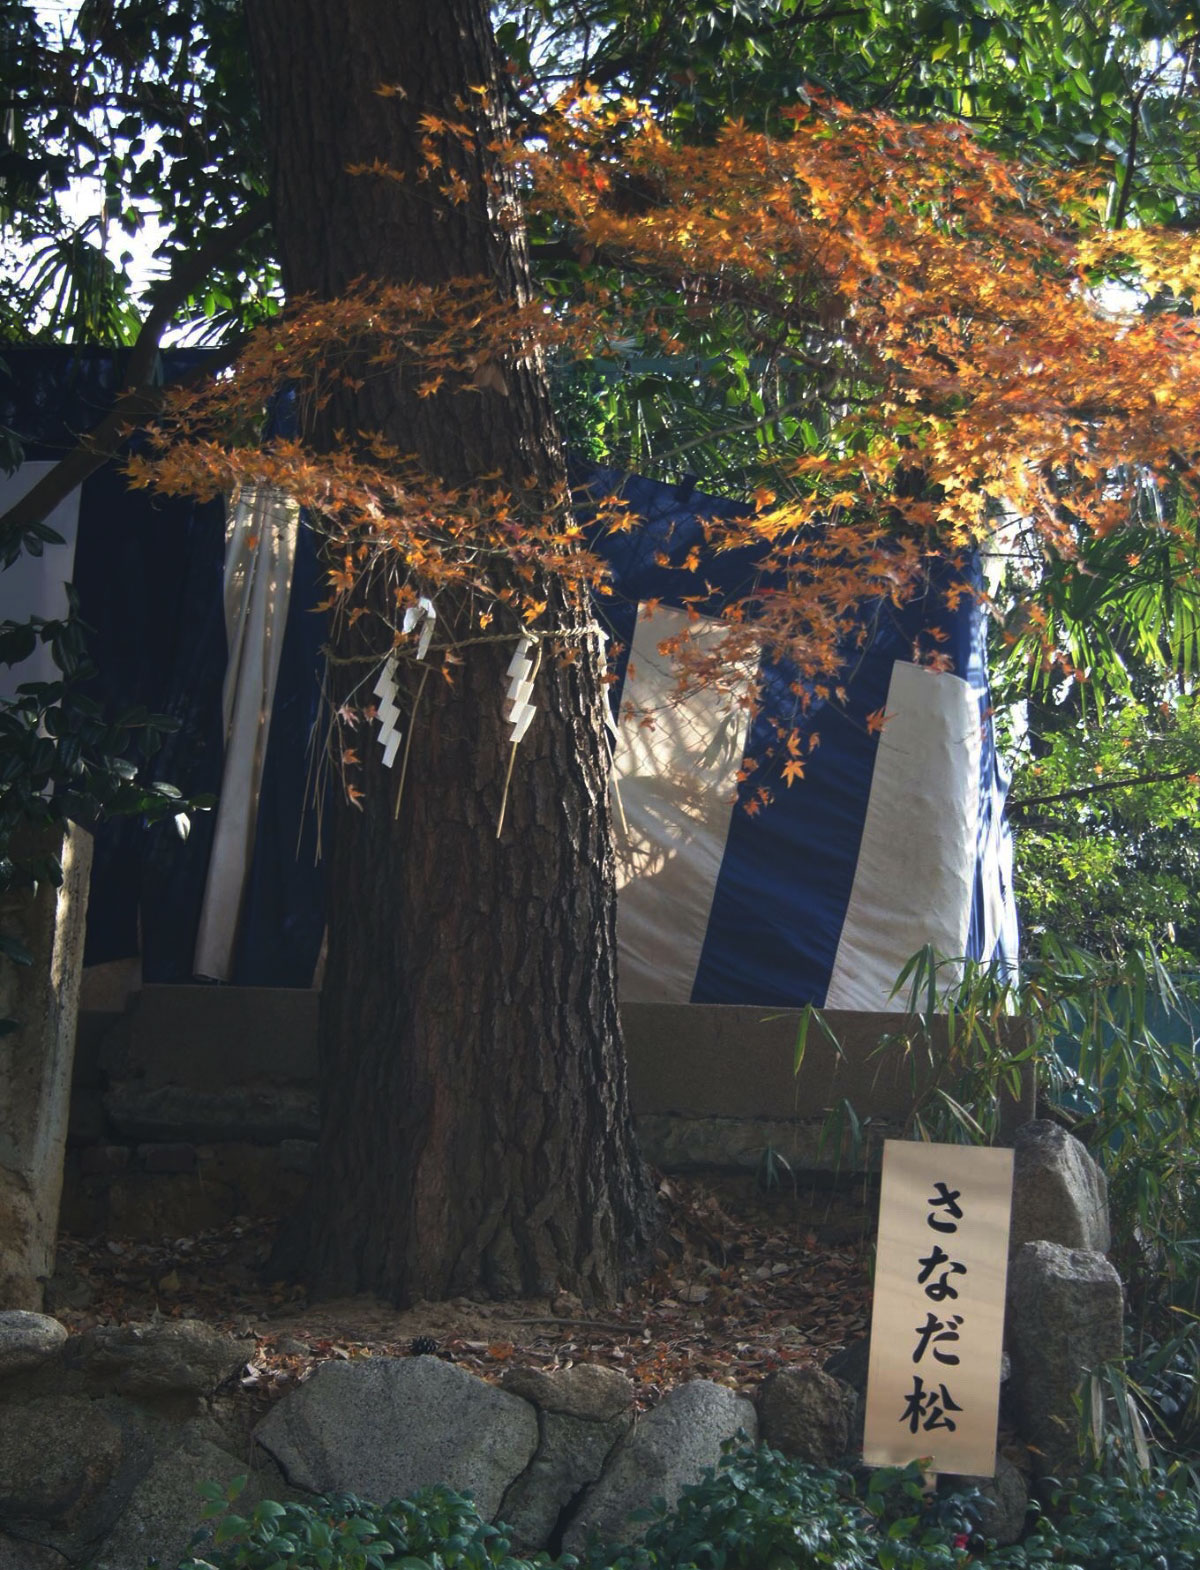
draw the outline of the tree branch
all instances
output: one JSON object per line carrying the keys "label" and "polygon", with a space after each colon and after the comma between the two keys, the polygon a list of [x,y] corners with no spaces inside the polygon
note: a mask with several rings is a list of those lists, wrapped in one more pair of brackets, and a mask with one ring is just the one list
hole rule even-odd
{"label": "tree branch", "polygon": [[1126,165],[1112,221],[1112,228],[1117,229],[1123,227],[1132,192],[1132,183],[1136,165],[1140,128],[1140,110],[1150,84],[1149,80],[1135,95],[1131,103],[1130,116],[1131,122],[1129,139],[1126,151]]}
{"label": "tree branch", "polygon": [[1114,790],[1135,786],[1169,782],[1195,775],[1200,775],[1200,766],[1195,764],[1175,770],[1143,774],[1125,775],[1083,786],[1073,787],[1057,792],[1012,799],[1008,803],[1009,812],[1023,812],[1029,807],[1082,798]]}
{"label": "tree branch", "polygon": [[[114,457],[129,430],[141,424],[161,407],[165,389],[149,383],[161,337],[180,307],[229,253],[251,238],[267,222],[270,208],[264,199],[247,207],[228,227],[209,237],[197,250],[178,259],[167,278],[154,289],[154,300],[131,349],[121,390],[109,412],[93,428],[78,438],[77,445],[0,518],[0,540],[22,532],[45,520],[55,507],[103,463]],[[216,354],[192,375],[206,375],[228,361],[228,355]]]}

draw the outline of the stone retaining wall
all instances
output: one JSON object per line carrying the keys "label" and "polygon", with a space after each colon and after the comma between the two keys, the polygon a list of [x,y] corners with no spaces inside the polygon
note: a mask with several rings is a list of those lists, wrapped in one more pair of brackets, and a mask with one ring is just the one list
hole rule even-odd
{"label": "stone retaining wall", "polygon": [[[720,1458],[722,1444],[741,1435],[815,1465],[852,1464],[860,1448],[865,1357],[861,1346],[848,1349],[826,1369],[786,1366],[746,1394],[703,1379],[680,1385],[635,1419],[633,1382],[620,1370],[596,1366],[507,1369],[500,1388],[432,1355],[328,1361],[278,1399],[249,1435],[227,1393],[256,1345],[194,1322],[99,1327],[72,1337],[54,1320],[32,1312],[0,1312],[0,1570],[143,1570],[151,1554],[169,1570],[178,1563],[197,1517],[199,1484],[253,1474],[238,1509],[259,1499],[349,1492],[381,1503],[438,1482],[472,1492],[481,1515],[509,1523],[518,1549],[579,1552],[593,1532],[609,1543],[627,1541],[643,1529],[638,1514],[657,1496],[671,1503]],[[1023,1529],[1031,1482],[1041,1475],[1067,1479],[1078,1467],[1078,1397],[1084,1372],[1122,1352],[1121,1281],[1095,1246],[1108,1236],[1102,1182],[1081,1146],[1053,1124],[1032,1123],[1016,1135],[1015,1210],[1059,1235],[1025,1241],[1018,1232],[1008,1302],[1009,1377],[1005,1384],[996,1474],[976,1481],[986,1502],[980,1529],[1001,1542],[1014,1542]]]}
{"label": "stone retaining wall", "polygon": [[[83,1014],[77,1041],[63,1220],[66,1230],[135,1235],[199,1230],[236,1216],[287,1213],[301,1197],[317,1139],[316,993],[300,990],[149,985],[133,993],[124,1013],[93,1011]],[[771,1149],[798,1172],[874,1166],[883,1138],[898,1133],[914,1097],[913,1062],[880,1048],[880,1038],[898,1023],[894,1015],[840,1013],[829,1015],[843,1048],[840,1054],[813,1028],[799,1074],[793,1072],[798,1013],[757,1007],[642,1005],[624,1008],[632,1102],[646,1159],[663,1171],[756,1169]],[[828,1111],[845,1100],[870,1129],[871,1143],[853,1154],[823,1134]],[[1029,1097],[1013,1109],[1013,1125],[1033,1115]]]}

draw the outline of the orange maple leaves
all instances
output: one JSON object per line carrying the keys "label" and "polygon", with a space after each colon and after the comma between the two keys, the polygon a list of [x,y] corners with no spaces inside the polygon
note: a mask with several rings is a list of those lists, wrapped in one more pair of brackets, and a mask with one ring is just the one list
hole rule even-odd
{"label": "orange maple leaves", "polygon": [[[745,517],[709,525],[709,549],[751,549],[759,564],[754,585],[726,611],[725,645],[680,652],[693,680],[710,680],[763,646],[790,659],[810,682],[838,668],[864,600],[903,602],[924,581],[931,552],[954,552],[1014,519],[1035,549],[1071,553],[1081,533],[1106,533],[1129,521],[1135,492],[1158,476],[1193,487],[1200,416],[1200,328],[1184,314],[1114,317],[1092,290],[1100,272],[1189,295],[1200,280],[1194,246],[1179,236],[1103,232],[1088,185],[1004,162],[957,124],[915,126],[812,98],[790,111],[792,134],[777,138],[730,123],[710,146],[680,145],[635,104],[612,110],[580,92],[544,120],[538,145],[493,148],[498,165],[516,165],[529,204],[556,221],[584,266],[571,292],[514,302],[480,281],[448,280],[443,286],[364,287],[338,302],[298,302],[253,338],[227,379],[173,398],[150,455],[130,463],[137,479],[201,493],[267,481],[290,491],[327,535],[331,603],[340,605],[368,573],[387,579],[393,640],[416,595],[453,591],[469,599],[480,631],[500,613],[505,632],[549,615],[548,578],[572,595],[603,584],[604,564],[584,546],[566,496],[516,492],[489,474],[452,488],[370,430],[349,432],[335,450],[316,453],[302,439],[311,412],[375,379],[403,375],[430,404],[504,387],[511,368],[558,360],[680,353],[711,323],[742,323],[747,339],[791,365],[823,419],[815,451],[780,441],[761,450],[762,476]],[[285,381],[299,388],[302,437],[259,444],[256,416]],[[600,502],[597,527],[628,531],[637,523],[614,501]],[[784,763],[788,784],[804,770],[799,757]]]}

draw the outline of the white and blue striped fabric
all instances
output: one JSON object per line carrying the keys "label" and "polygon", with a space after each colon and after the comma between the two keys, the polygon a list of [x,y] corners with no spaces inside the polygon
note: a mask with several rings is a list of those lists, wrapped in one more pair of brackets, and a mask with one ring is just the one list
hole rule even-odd
{"label": "white and blue striped fabric", "polygon": [[[754,1004],[887,1011],[904,1006],[892,989],[905,962],[927,943],[947,959],[969,958],[1015,966],[1018,953],[1011,838],[1003,813],[1007,780],[993,743],[983,618],[974,595],[946,598],[945,589],[964,574],[950,570],[903,610],[872,606],[869,637],[844,674],[845,701],[796,702],[790,672],[765,665],[757,674],[765,697],[756,715],[705,692],[680,699],[674,670],[658,646],[689,623],[684,596],[744,592],[752,565],[744,552],[708,553],[691,575],[677,565],[704,542],[704,519],[737,509],[691,490],[595,469],[575,476],[577,492],[621,493],[644,527],[597,542],[611,560],[615,593],[602,602],[618,657],[614,767],[620,888],[618,908],[622,997],[631,1002]],[[803,737],[804,777],[785,786],[776,742],[780,723]],[[935,627],[952,669],[936,672],[912,662],[918,635]],[[752,816],[745,808],[745,795],[767,785],[771,800]],[[867,725],[867,716],[882,710],[888,718],[880,731]],[[809,753],[806,739],[815,732],[820,746]]]}
{"label": "white and blue striped fabric", "polygon": [[[710,610],[745,593],[758,569],[750,552],[705,553],[704,519],[740,510],[692,490],[578,465],[572,477],[579,500],[622,491],[642,526],[592,542],[611,564],[613,592],[597,601],[618,656],[613,784],[619,870],[620,977],[623,1000],[887,1010],[902,1006],[890,990],[905,960],[928,943],[942,955],[1016,964],[1017,940],[1003,771],[993,743],[982,614],[969,594],[951,609],[937,586],[902,610],[873,607],[867,640],[845,673],[846,701],[797,704],[788,671],[764,666],[756,714],[704,691],[681,700],[659,645],[684,623],[684,596],[702,596]],[[119,475],[106,469],[63,503],[51,520],[67,542],[0,575],[0,620],[65,610],[64,580],[74,576],[103,677],[95,696],[114,709],[142,703],[183,717],[170,774],[185,791],[210,790],[224,767],[223,810],[197,825],[185,847],[168,830],[110,824],[98,838],[89,957],[102,961],[141,952],[147,980],[185,980],[200,971],[238,984],[310,985],[322,933],[323,876],[313,863],[304,743],[318,705],[318,564],[303,529],[284,560],[262,528],[246,524],[259,552],[276,551],[259,565],[277,632],[270,642],[283,664],[245,661],[254,740],[251,778],[228,723],[239,621],[229,607],[230,570],[248,575],[236,520],[126,492]],[[52,429],[15,475],[0,479],[0,509],[17,498],[62,449]],[[63,354],[14,355],[30,388],[69,386]],[[779,776],[777,724],[804,737],[805,776],[788,788]],[[936,627],[951,670],[937,673],[911,663],[914,641]],[[6,675],[9,685],[53,675],[36,660]],[[764,784],[771,801],[752,817],[738,796]],[[221,855],[223,814],[240,813],[230,855]],[[882,709],[888,720],[879,734],[865,720]],[[698,545],[700,570],[678,568]],[[738,785],[744,759],[757,767]]]}

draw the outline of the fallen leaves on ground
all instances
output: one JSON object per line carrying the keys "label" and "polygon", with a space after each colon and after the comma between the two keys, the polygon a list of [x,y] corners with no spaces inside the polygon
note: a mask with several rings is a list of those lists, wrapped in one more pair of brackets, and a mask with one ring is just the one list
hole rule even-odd
{"label": "fallen leaves on ground", "polygon": [[512,1363],[555,1369],[592,1361],[621,1369],[633,1380],[641,1407],[653,1406],[670,1387],[691,1378],[707,1378],[744,1391],[785,1365],[816,1365],[866,1331],[869,1305],[868,1246],[873,1227],[858,1193],[756,1192],[751,1179],[707,1182],[672,1177],[659,1185],[665,1223],[652,1270],[616,1305],[590,1310],[571,1295],[497,1303],[461,1298],[397,1310],[368,1297],[309,1305],[300,1286],[264,1280],[275,1224],[243,1217],[197,1236],[150,1240],[62,1238],[52,1291],[56,1314],[69,1329],[163,1318],[199,1319],[256,1340],[241,1381],[245,1397],[256,1405],[286,1391],[324,1360],[409,1355],[435,1342],[437,1355],[493,1381]]}

